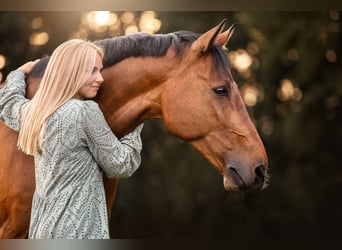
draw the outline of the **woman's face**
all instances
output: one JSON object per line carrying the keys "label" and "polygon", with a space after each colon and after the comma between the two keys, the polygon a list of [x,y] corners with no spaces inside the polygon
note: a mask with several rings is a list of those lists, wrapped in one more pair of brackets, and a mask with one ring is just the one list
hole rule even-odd
{"label": "woman's face", "polygon": [[95,64],[93,69],[91,75],[81,88],[80,88],[78,92],[75,96],[75,98],[84,100],[85,99],[90,99],[95,97],[99,89],[102,82],[103,82],[103,78],[101,74],[101,71],[103,66],[102,62],[102,58],[98,55],[97,54]]}

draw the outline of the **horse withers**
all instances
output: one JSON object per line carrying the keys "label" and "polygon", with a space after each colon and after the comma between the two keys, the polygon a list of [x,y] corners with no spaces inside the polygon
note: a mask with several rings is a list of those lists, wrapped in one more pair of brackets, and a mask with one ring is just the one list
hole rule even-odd
{"label": "horse withers", "polygon": [[[104,54],[103,64],[104,68],[102,72],[104,81],[95,100],[99,105],[111,129],[119,138],[131,131],[139,124],[148,119],[162,119],[170,132],[188,143],[210,162],[215,169],[223,176],[223,184],[226,190],[258,191],[265,186],[268,162],[264,146],[250,118],[243,102],[237,85],[232,78],[229,61],[225,47],[234,30],[233,26],[223,32],[224,20],[220,24],[201,35],[186,31],[154,35],[139,33],[95,41],[96,44],[103,48]],[[16,146],[17,134],[0,122],[0,139],[1,143],[0,172],[0,238],[27,238],[32,196],[35,188],[33,159],[18,150]],[[104,177],[108,215],[110,215],[118,182],[118,180]],[[39,77],[27,78],[27,97],[31,98],[39,81]]]}

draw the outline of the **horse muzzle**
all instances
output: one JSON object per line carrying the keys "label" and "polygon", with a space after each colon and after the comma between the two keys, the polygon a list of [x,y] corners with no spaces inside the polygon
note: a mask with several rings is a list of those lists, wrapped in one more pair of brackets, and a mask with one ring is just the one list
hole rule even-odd
{"label": "horse muzzle", "polygon": [[227,191],[248,191],[252,192],[261,190],[267,186],[268,177],[267,172],[267,168],[262,164],[254,166],[256,167],[248,168],[240,166],[228,165],[224,174],[224,178],[223,182],[224,186]]}

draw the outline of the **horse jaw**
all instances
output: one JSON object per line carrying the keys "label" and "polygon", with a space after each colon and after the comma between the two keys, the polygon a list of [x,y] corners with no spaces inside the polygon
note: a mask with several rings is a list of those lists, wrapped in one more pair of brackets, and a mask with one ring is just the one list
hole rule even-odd
{"label": "horse jaw", "polygon": [[[258,149],[246,149],[251,147],[249,145],[244,149],[236,149],[229,145],[230,150],[225,152],[224,153],[223,146],[213,147],[208,147],[208,145],[213,145],[208,143],[208,140],[212,140],[212,138],[202,138],[198,140],[188,142],[192,147],[202,155],[223,178],[223,182],[224,188],[228,191],[259,191],[266,187],[269,179],[269,176],[267,172],[268,166],[267,158],[264,151],[262,151],[263,145],[260,146],[259,152],[254,158],[249,155],[241,152],[250,152]],[[223,136],[218,134],[214,137],[221,137]],[[221,155],[221,157],[217,157],[217,155]],[[220,142],[219,145],[225,142]]]}

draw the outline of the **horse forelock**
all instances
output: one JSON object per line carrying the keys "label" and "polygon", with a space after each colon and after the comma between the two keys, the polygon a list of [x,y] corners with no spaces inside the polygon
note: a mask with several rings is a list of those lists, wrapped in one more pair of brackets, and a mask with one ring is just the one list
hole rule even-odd
{"label": "horse forelock", "polygon": [[228,80],[230,79],[230,72],[231,66],[227,52],[219,45],[215,45],[212,49],[214,58],[213,66],[218,72],[221,78],[227,81]]}

